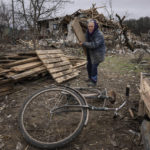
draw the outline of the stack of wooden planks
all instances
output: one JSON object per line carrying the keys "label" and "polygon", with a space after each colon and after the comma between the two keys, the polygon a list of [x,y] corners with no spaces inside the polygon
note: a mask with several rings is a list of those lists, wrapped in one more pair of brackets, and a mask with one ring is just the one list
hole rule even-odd
{"label": "stack of wooden planks", "polygon": [[8,63],[2,65],[3,69],[4,67],[6,71],[7,69],[7,75],[6,73],[4,77],[9,79],[16,80],[25,79],[23,78],[28,77],[37,73],[39,74],[39,73],[43,72],[44,69],[46,72],[46,67],[45,69],[42,63],[38,58],[35,53],[36,52],[30,52],[28,53],[20,53],[19,52],[18,57],[23,59],[16,60],[12,62]]}
{"label": "stack of wooden planks", "polygon": [[32,53],[31,52],[29,53],[21,53],[13,55],[6,55],[0,58],[4,61],[1,61],[0,65],[0,96],[2,96],[11,93],[13,90],[14,81],[17,81],[25,78],[36,73],[38,74],[41,73],[42,70],[39,70],[40,66],[42,66],[44,71],[46,71],[46,68],[43,66],[42,65],[42,63],[38,58],[35,53],[36,52]]}
{"label": "stack of wooden planks", "polygon": [[44,50],[46,51],[41,50],[37,50],[36,52],[38,56],[41,60],[46,68],[53,78],[57,83],[61,83],[68,80],[73,78],[79,75],[79,72],[75,69],[74,69],[69,60],[63,53],[62,50],[58,49],[56,50]]}
{"label": "stack of wooden planks", "polygon": [[67,56],[63,54],[62,50],[58,49],[54,49],[56,50],[40,50],[29,52],[24,53],[20,53],[13,55],[9,55],[1,56],[0,59],[1,60],[0,67],[0,95],[6,94],[10,92],[13,86],[13,83],[30,77],[34,77],[39,75],[42,74],[46,74],[49,72],[50,74],[57,83],[61,83],[68,80],[78,76],[79,72],[79,71],[75,69],[86,64],[86,62],[84,58],[80,58],[72,56]]}

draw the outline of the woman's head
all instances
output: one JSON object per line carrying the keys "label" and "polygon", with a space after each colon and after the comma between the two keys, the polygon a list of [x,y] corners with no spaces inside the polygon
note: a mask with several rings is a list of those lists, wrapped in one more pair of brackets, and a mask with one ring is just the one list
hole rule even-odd
{"label": "woman's head", "polygon": [[88,23],[88,29],[89,33],[93,33],[98,27],[98,25],[95,20],[89,20]]}
{"label": "woman's head", "polygon": [[88,23],[88,30],[91,34],[94,30],[94,25],[95,27],[94,22],[94,20],[89,20]]}

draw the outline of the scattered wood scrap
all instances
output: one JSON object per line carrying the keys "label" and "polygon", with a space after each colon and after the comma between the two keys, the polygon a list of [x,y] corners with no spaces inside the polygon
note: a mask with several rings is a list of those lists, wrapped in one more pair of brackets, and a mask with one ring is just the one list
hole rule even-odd
{"label": "scattered wood scrap", "polygon": [[79,75],[79,72],[75,69],[74,69],[69,60],[63,53],[62,50],[58,49],[59,50],[36,50],[36,52],[38,56],[41,60],[46,68],[53,78],[57,83],[61,83],[68,80],[73,78]]}

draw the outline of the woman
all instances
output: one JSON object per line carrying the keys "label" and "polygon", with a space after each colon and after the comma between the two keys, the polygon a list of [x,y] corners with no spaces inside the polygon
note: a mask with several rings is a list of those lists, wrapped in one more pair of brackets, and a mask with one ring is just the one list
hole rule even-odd
{"label": "woman", "polygon": [[105,52],[105,44],[103,36],[99,30],[98,24],[97,24],[95,20],[90,20],[88,23],[88,29],[86,35],[86,42],[82,43],[80,41],[80,45],[86,48],[87,54],[87,64],[88,80],[89,81],[88,85],[91,86],[96,86],[97,82],[97,75],[98,77],[97,70],[98,66],[103,60],[104,62]]}

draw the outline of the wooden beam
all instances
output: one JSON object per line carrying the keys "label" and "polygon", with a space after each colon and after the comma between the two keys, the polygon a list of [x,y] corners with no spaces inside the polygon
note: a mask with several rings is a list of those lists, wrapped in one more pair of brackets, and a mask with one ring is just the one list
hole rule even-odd
{"label": "wooden beam", "polygon": [[6,64],[4,67],[10,67],[18,65],[27,63],[39,60],[40,61],[38,57],[32,57],[30,58],[29,58],[21,60],[15,61],[16,62]]}
{"label": "wooden beam", "polygon": [[59,77],[61,78],[56,78],[56,81],[59,83],[61,83],[68,80],[73,78],[79,75],[78,73],[71,73],[73,74],[69,74],[65,76]]}
{"label": "wooden beam", "polygon": [[45,66],[41,66],[34,68],[30,70],[26,71],[22,73],[20,73],[11,77],[12,79],[17,80],[30,76],[34,74],[37,74],[38,72],[38,74],[42,72],[46,72],[46,70]]}
{"label": "wooden beam", "polygon": [[40,55],[38,56],[42,59],[49,59],[56,58],[65,57],[65,55],[63,54],[54,54],[52,55]]}
{"label": "wooden beam", "polygon": [[[79,22],[78,18],[77,17],[73,20],[72,27],[74,32],[78,40],[83,43],[84,42],[86,41],[85,36]],[[86,50],[84,47],[84,52],[86,56]]]}
{"label": "wooden beam", "polygon": [[54,79],[59,77],[64,76],[71,73],[76,72],[80,72],[78,71],[74,69],[75,70],[70,69],[69,70],[61,71],[63,72],[54,73],[53,76]]}
{"label": "wooden beam", "polygon": [[55,68],[48,68],[48,71],[49,69],[51,73],[54,73],[66,70],[68,69],[68,70],[73,66],[70,65],[66,65],[66,66]]}
{"label": "wooden beam", "polygon": [[77,68],[85,65],[86,64],[88,63],[85,61],[84,62],[78,63],[74,66],[73,67],[73,68]]}
{"label": "wooden beam", "polygon": [[61,50],[59,49],[55,49],[57,50],[36,50],[36,53],[40,55],[51,54],[63,54]]}
{"label": "wooden beam", "polygon": [[[47,59],[41,59],[44,64],[49,64],[58,62],[62,62],[67,60],[66,57],[62,57],[60,58]],[[40,57],[40,56],[39,55],[39,57]]]}
{"label": "wooden beam", "polygon": [[19,72],[31,69],[36,67],[42,65],[42,62],[31,62],[33,63],[29,63],[17,66],[11,68],[12,71]]}
{"label": "wooden beam", "polygon": [[71,63],[67,61],[62,61],[64,62],[61,62],[49,64],[47,66],[48,69],[53,68],[55,68],[68,65]]}

